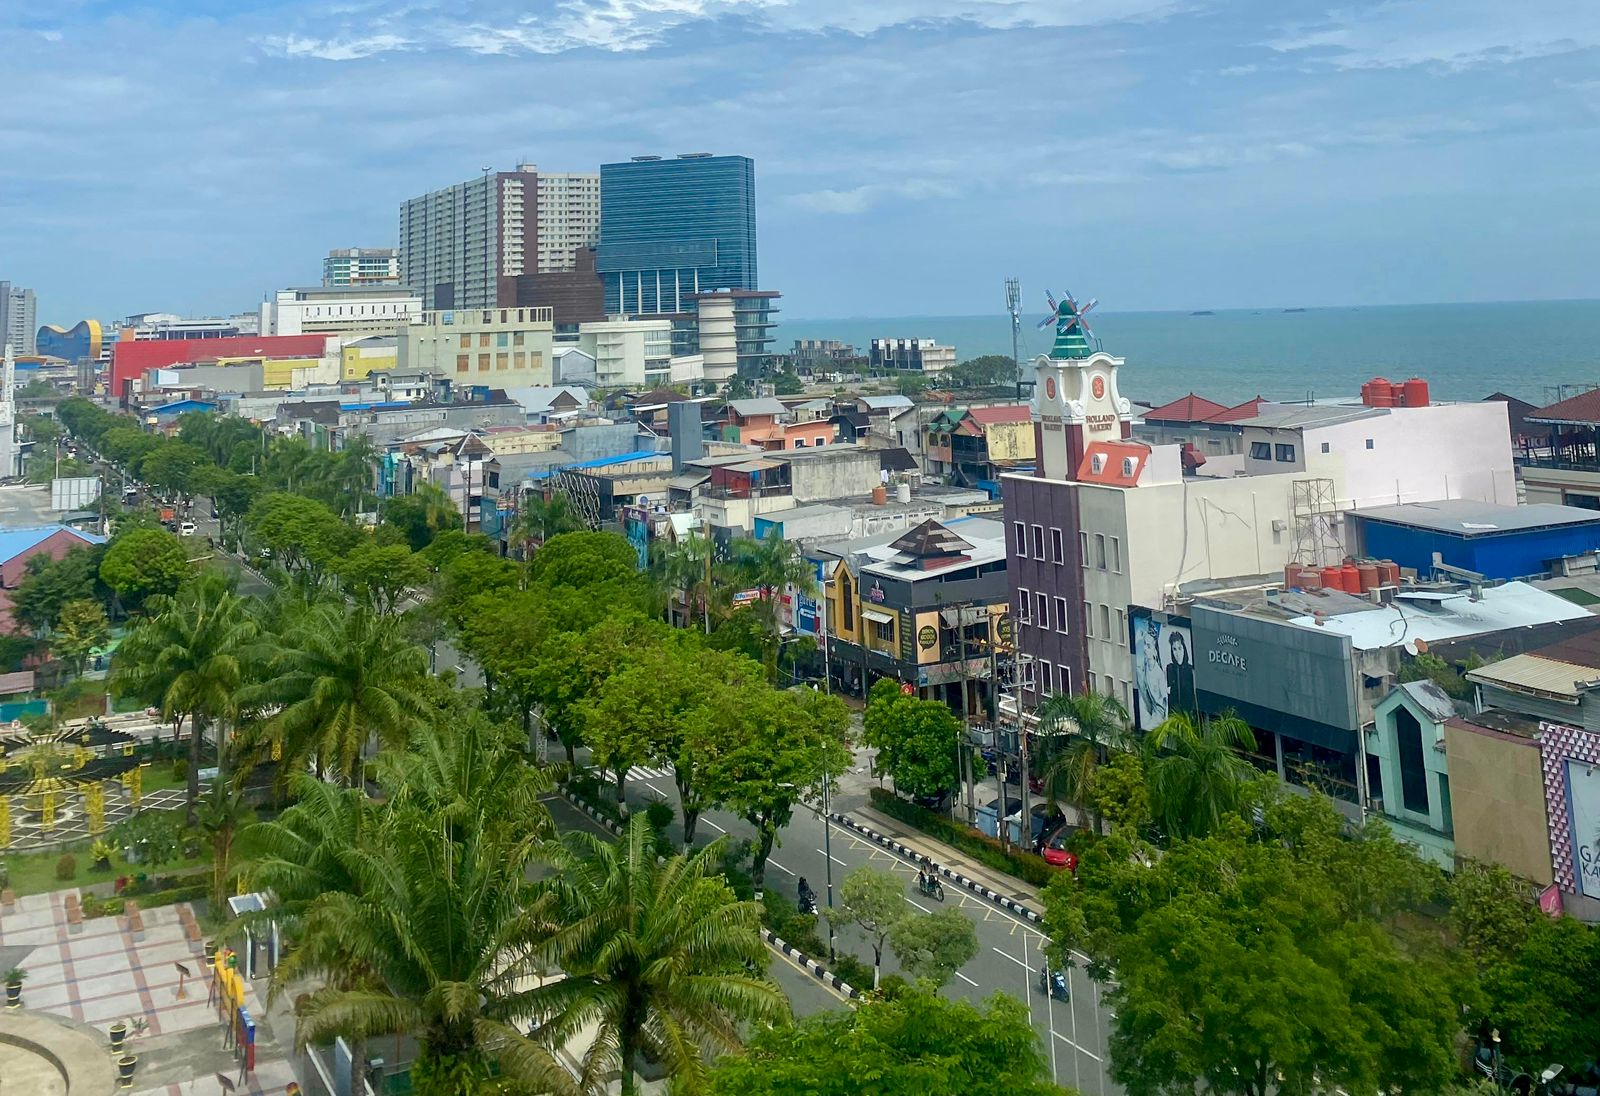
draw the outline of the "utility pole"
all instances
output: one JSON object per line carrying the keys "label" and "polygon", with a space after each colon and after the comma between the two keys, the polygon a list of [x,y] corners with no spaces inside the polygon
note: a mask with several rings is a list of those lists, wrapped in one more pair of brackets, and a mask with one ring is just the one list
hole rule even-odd
{"label": "utility pole", "polygon": [[1020,768],[1020,782],[1021,826],[1019,831],[1027,844],[1031,844],[1031,807],[1029,796],[1028,752],[1026,734],[1026,727],[1022,701],[1023,668],[1032,658],[1018,651],[1016,655],[1015,706]]}
{"label": "utility pole", "polygon": [[1019,403],[1022,399],[1023,377],[1020,359],[1021,304],[1020,283],[1016,277],[1006,279],[1005,284],[1008,310],[1011,320],[1014,365],[1016,369],[1016,397]]}
{"label": "utility pole", "polygon": [[997,836],[1003,848],[1010,846],[1007,822],[1008,806],[1006,752],[1000,748],[1000,712],[999,697],[1001,690],[996,638],[991,622],[991,631],[989,643],[990,677],[990,720],[996,755],[999,762],[997,769],[999,796],[997,819]]}

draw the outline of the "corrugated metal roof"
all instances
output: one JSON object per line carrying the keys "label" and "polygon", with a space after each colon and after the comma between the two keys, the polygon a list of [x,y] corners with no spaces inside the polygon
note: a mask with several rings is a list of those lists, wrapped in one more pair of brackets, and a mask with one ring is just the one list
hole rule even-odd
{"label": "corrugated metal roof", "polygon": [[1467,679],[1505,687],[1519,691],[1555,696],[1577,700],[1584,690],[1583,683],[1600,680],[1600,669],[1543,658],[1534,654],[1522,654],[1467,672]]}

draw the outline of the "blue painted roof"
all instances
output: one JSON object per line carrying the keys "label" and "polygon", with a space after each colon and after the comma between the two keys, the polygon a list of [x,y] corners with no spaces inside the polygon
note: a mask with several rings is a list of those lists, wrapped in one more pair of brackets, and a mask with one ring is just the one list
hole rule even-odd
{"label": "blue painted roof", "polygon": [[629,453],[611,457],[595,458],[589,460],[560,465],[546,469],[530,472],[527,478],[533,480],[546,478],[558,471],[573,469],[584,469],[601,467],[665,455],[652,450],[636,450]]}
{"label": "blue painted roof", "polygon": [[211,402],[191,399],[185,399],[150,409],[152,414],[178,414],[190,411],[214,409],[217,405]]}
{"label": "blue painted roof", "polygon": [[38,545],[56,533],[64,530],[83,540],[87,544],[102,544],[107,538],[78,530],[59,524],[46,526],[22,528],[0,528],[0,563],[7,562]]}

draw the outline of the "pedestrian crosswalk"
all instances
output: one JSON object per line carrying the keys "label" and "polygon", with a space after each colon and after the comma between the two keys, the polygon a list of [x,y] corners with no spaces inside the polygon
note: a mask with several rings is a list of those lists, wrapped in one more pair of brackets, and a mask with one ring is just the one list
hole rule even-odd
{"label": "pedestrian crosswalk", "polygon": [[659,769],[640,766],[635,766],[628,771],[626,779],[633,780],[672,779],[673,772],[670,767]]}

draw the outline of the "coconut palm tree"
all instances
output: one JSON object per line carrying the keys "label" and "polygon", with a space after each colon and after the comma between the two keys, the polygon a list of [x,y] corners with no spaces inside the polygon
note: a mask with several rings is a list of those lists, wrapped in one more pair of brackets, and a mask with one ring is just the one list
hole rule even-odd
{"label": "coconut palm tree", "polygon": [[717,565],[714,546],[709,538],[690,532],[681,540],[665,549],[656,562],[654,577],[664,595],[663,601],[669,600],[674,593],[682,592],[686,611],[692,612],[698,607],[703,619],[704,631],[709,635],[711,628],[713,602],[717,600]]}
{"label": "coconut palm tree", "polygon": [[566,493],[554,490],[548,499],[537,493],[524,494],[523,508],[513,527],[513,541],[518,544],[525,558],[530,555],[533,548],[562,533],[582,531],[589,527]]}
{"label": "coconut palm tree", "polygon": [[236,781],[219,779],[212,783],[198,803],[197,812],[198,824],[211,842],[213,855],[211,909],[221,910],[226,897],[226,884],[232,869],[232,856],[238,834],[254,821],[255,813],[245,799],[242,787]]}
{"label": "coconut palm tree", "polygon": [[189,822],[195,823],[202,741],[209,727],[218,729],[218,768],[224,767],[226,729],[239,715],[247,680],[247,651],[256,634],[256,624],[227,580],[217,572],[207,571],[192,578],[171,598],[152,599],[151,612],[135,625],[117,651],[113,669],[113,687],[118,694],[138,696],[158,706],[166,720],[179,724],[186,719],[191,723],[186,799]]}
{"label": "coconut palm tree", "polygon": [[272,662],[272,677],[246,693],[247,703],[265,709],[277,708],[277,713],[254,729],[253,739],[275,745],[285,766],[301,766],[314,762],[318,770],[350,783],[362,750],[374,741],[383,746],[404,746],[428,708],[421,688],[428,672],[426,652],[408,641],[399,623],[363,607],[351,607],[342,602],[324,601],[307,611]]}
{"label": "coconut palm tree", "polygon": [[1212,832],[1226,816],[1238,814],[1243,808],[1246,788],[1256,772],[1238,751],[1255,748],[1254,734],[1243,720],[1232,714],[1198,720],[1187,713],[1177,713],[1164,720],[1146,738],[1144,763],[1153,818],[1173,837],[1200,837]]}
{"label": "coconut palm tree", "polygon": [[[1109,758],[1111,750],[1129,749],[1128,712],[1114,696],[1087,690],[1079,694],[1053,694],[1036,708],[1040,741],[1054,743],[1042,771],[1045,794],[1055,801],[1063,801],[1086,806],[1089,800],[1094,774]],[[1101,824],[1098,813],[1091,811],[1092,824],[1098,834]]]}
{"label": "coconut palm tree", "polygon": [[635,1071],[641,1055],[658,1060],[668,1074],[692,1090],[705,1071],[707,1055],[737,1048],[741,1022],[778,1020],[787,1014],[787,1000],[774,984],[753,972],[765,961],[756,903],[739,901],[719,873],[721,842],[658,862],[654,835],[642,813],[634,816],[621,840],[614,844],[575,832],[551,856],[558,874],[540,885],[543,940],[539,952],[550,969],[564,971],[566,976],[535,991],[536,1015],[548,1046],[559,1045],[581,1031],[593,1031],[593,1041],[583,1055],[580,1082],[585,1088],[597,1088],[613,1070],[620,1070],[623,1094],[637,1092]]}
{"label": "coconut palm tree", "polygon": [[761,595],[756,606],[768,635],[762,659],[768,670],[769,680],[776,680],[780,638],[778,605],[784,590],[791,585],[803,593],[814,593],[816,584],[814,567],[803,555],[798,545],[785,539],[775,530],[763,539],[748,538],[737,541],[735,553],[735,571],[744,586],[756,588]]}

